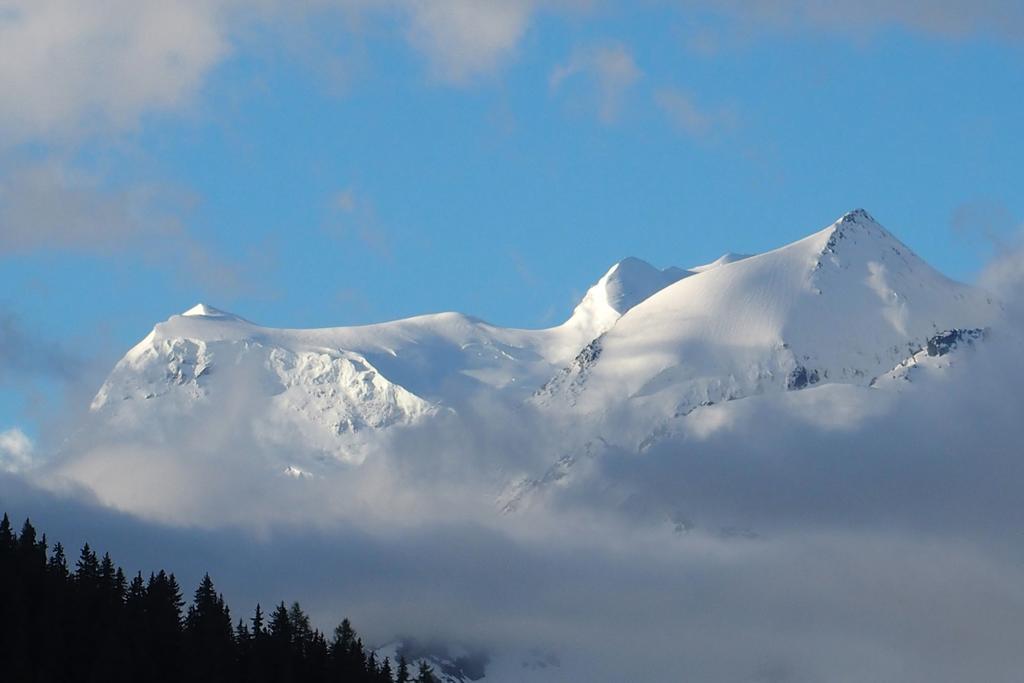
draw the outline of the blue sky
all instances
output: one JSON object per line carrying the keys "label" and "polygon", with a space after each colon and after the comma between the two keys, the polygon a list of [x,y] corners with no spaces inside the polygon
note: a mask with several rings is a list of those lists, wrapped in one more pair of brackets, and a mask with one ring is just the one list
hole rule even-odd
{"label": "blue sky", "polygon": [[999,242],[1014,240],[1024,212],[1021,182],[1024,163],[1024,12],[1015,2],[909,1],[894,9],[881,2],[564,2],[441,0],[431,4],[342,0],[290,3],[213,0],[171,4],[153,1],[0,0],[0,164],[0,429],[16,425],[35,433],[67,384],[87,384],[128,348],[157,322],[202,300],[272,326],[352,325],[448,309],[463,311],[503,325],[541,327],[564,320],[580,294],[616,260],[632,254],[660,266],[700,264],[728,251],[758,252],[813,233],[850,208],[865,207],[930,263],[957,279],[973,280]]}

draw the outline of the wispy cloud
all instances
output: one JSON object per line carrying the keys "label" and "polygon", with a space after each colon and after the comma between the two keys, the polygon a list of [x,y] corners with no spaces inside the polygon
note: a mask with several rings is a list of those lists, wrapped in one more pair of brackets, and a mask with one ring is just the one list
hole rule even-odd
{"label": "wispy cloud", "polygon": [[1000,299],[1008,314],[1024,327],[1024,222],[1015,218],[1008,208],[1000,203],[988,202],[975,202],[956,209],[953,214],[953,229],[969,236],[981,236],[993,250],[993,256],[979,275],[978,283]]}
{"label": "wispy cloud", "polygon": [[110,188],[97,176],[54,161],[17,166],[0,178],[0,253],[25,252],[40,249],[72,250],[97,253],[124,249],[145,239],[160,241],[180,238],[182,234],[181,214],[193,201],[191,197],[156,186],[134,185],[123,188]]}
{"label": "wispy cloud", "polygon": [[375,205],[361,193],[357,193],[354,187],[347,187],[333,194],[328,203],[329,216],[325,227],[330,234],[343,238],[353,237],[377,256],[387,261],[392,261],[394,256],[390,234],[379,221]]}
{"label": "wispy cloud", "polygon": [[988,35],[1014,41],[1024,40],[1024,5],[1014,0],[905,0],[898,2],[879,0],[700,0],[688,6],[720,11],[741,22],[745,31],[756,32],[767,30],[827,30],[843,36],[860,39],[865,31],[870,32],[892,27],[900,27],[942,39],[963,39],[981,35]]}
{"label": "wispy cloud", "polygon": [[554,93],[563,90],[571,80],[582,79],[591,90],[589,96],[595,104],[598,117],[603,123],[612,123],[619,117],[627,92],[643,75],[636,63],[630,50],[619,42],[592,47],[577,48],[567,60],[554,68],[549,77],[549,87]]}
{"label": "wispy cloud", "polygon": [[1019,222],[1015,220],[1009,208],[1004,203],[988,200],[977,200],[962,204],[954,208],[950,218],[950,224],[955,234],[968,238],[981,238],[997,249],[1006,246],[1005,240],[1017,238]]}
{"label": "wispy cloud", "polygon": [[104,256],[131,252],[160,266],[175,268],[183,276],[195,279],[215,293],[230,296],[246,286],[244,269],[234,262],[216,257],[185,228],[188,218],[198,200],[194,195],[169,185],[137,182],[125,185],[114,185],[98,174],[82,170],[62,161],[48,160],[14,165],[0,175],[0,256],[39,251],[65,251]]}
{"label": "wispy cloud", "polygon": [[655,101],[675,129],[692,138],[700,140],[706,140],[720,133],[733,129],[737,124],[737,116],[734,110],[728,107],[706,108],[698,104],[692,95],[682,90],[674,88],[664,88],[657,91],[654,96]]}
{"label": "wispy cloud", "polygon": [[39,377],[69,380],[75,377],[83,361],[66,347],[29,330],[20,318],[10,312],[0,312],[0,382]]}

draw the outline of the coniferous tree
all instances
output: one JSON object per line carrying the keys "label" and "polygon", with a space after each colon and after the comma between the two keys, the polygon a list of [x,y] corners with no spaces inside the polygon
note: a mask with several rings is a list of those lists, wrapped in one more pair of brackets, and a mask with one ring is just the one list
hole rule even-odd
{"label": "coniferous tree", "polygon": [[251,633],[248,626],[243,619],[240,618],[235,626],[234,639],[234,679],[238,681],[244,681],[249,680],[250,671],[252,667],[252,653],[253,643]]}
{"label": "coniferous tree", "polygon": [[[72,608],[71,578],[63,545],[58,542],[54,546],[46,566],[45,618],[48,626],[48,648],[52,651],[64,652],[68,649],[73,632],[73,624],[70,616]],[[62,675],[59,658],[47,657],[46,672],[42,677],[43,680],[60,680]]]}
{"label": "coniferous tree", "polygon": [[248,625],[240,618],[235,628],[235,641],[236,645],[240,644],[247,643],[251,640],[251,636]]}
{"label": "coniferous tree", "polygon": [[29,519],[26,519],[23,525],[21,533],[18,537],[16,547],[18,552],[25,558],[32,557],[36,554],[39,548],[36,536],[36,531]]}
{"label": "coniferous tree", "polygon": [[308,644],[303,672],[304,680],[314,683],[325,682],[329,680],[330,666],[329,648],[323,633],[318,630],[314,630]]}
{"label": "coniferous tree", "polygon": [[361,638],[357,637],[355,643],[350,654],[354,669],[360,675],[367,671],[367,658],[365,649],[362,642]]}
{"label": "coniferous tree", "polygon": [[331,645],[331,655],[336,671],[336,677],[341,680],[356,680],[363,672],[363,664],[356,652],[357,641],[355,632],[348,619],[344,619],[335,629]]}
{"label": "coniferous tree", "polygon": [[355,633],[351,626],[350,622],[346,617],[335,629],[332,647],[335,652],[335,656],[341,656],[348,653],[352,648],[355,642]]}
{"label": "coniferous tree", "polygon": [[393,675],[390,658],[385,657],[379,671],[377,679],[380,683],[394,683]]}
{"label": "coniferous tree", "polygon": [[98,590],[99,586],[100,567],[96,554],[91,549],[87,542],[82,547],[79,559],[76,564],[75,580],[84,591],[90,593]]}
{"label": "coniferous tree", "polygon": [[78,672],[91,669],[97,652],[100,638],[100,630],[97,626],[96,618],[99,613],[100,598],[100,568],[98,558],[87,542],[81,548],[71,581],[74,593],[71,617],[71,633],[69,637],[68,646],[73,654],[69,659],[70,670],[64,671],[70,680],[86,680],[85,676]]}
{"label": "coniferous tree", "polygon": [[113,593],[115,590],[115,581],[116,569],[112,559],[109,553],[104,553],[99,566],[99,584],[102,590],[108,593]]}
{"label": "coniferous tree", "polygon": [[292,626],[289,611],[284,602],[281,602],[275,609],[271,616],[268,626],[268,633],[271,638],[283,645],[286,644],[290,647],[292,635]]}
{"label": "coniferous tree", "polygon": [[398,666],[396,674],[396,683],[410,683],[411,679],[407,661],[404,654],[399,654]]}
{"label": "coniferous tree", "polygon": [[206,573],[195,593],[193,603],[189,608],[185,621],[184,630],[189,676],[189,680],[216,682],[225,682],[230,679],[234,666],[234,636],[229,611],[221,595],[216,592],[210,576]]}
{"label": "coniferous tree", "polygon": [[268,639],[269,647],[268,656],[270,668],[276,677],[275,680],[284,683],[291,683],[294,679],[292,656],[293,637],[291,620],[288,609],[282,601],[271,615],[268,627]]}
{"label": "coniferous tree", "polygon": [[27,657],[27,634],[23,626],[28,611],[21,583],[22,578],[18,568],[17,537],[12,532],[10,546],[5,555],[5,566],[3,591],[5,596],[0,603],[3,629],[0,633],[0,651],[4,668],[13,680],[23,678],[28,674],[30,663]]}
{"label": "coniferous tree", "polygon": [[47,569],[50,576],[55,579],[66,581],[70,576],[65,552],[62,544],[58,542],[54,547],[53,552],[47,563]]}
{"label": "coniferous tree", "polygon": [[50,588],[47,572],[46,544],[45,535],[40,541],[30,520],[25,519],[20,536],[9,536],[12,546],[7,557],[11,564],[6,578],[13,582],[13,592],[7,604],[10,613],[3,613],[3,618],[18,622],[6,635],[8,642],[9,670],[23,676],[30,671],[37,673],[50,670],[51,664],[45,651],[49,634]]}
{"label": "coniferous tree", "polygon": [[149,680],[171,683],[181,680],[182,657],[181,659],[182,621],[181,611],[184,604],[179,586],[174,575],[161,570],[157,573],[151,575],[146,587],[144,607],[145,613],[144,627],[147,641],[146,645],[150,659]]}
{"label": "coniferous tree", "polygon": [[298,602],[294,602],[289,609],[288,616],[292,631],[292,645],[293,655],[299,659],[304,659],[312,641],[313,632],[310,621]]}
{"label": "coniferous tree", "polygon": [[124,610],[125,635],[124,643],[132,672],[143,672],[149,665],[150,642],[148,637],[147,620],[147,606],[148,602],[146,584],[139,571],[129,583],[125,593]]}
{"label": "coniferous tree", "polygon": [[19,647],[20,605],[18,578],[15,566],[15,549],[17,540],[6,512],[0,522],[0,616],[0,662],[3,662],[3,668],[13,676],[17,674],[13,659],[17,656],[15,650]]}
{"label": "coniferous tree", "polygon": [[7,513],[4,513],[2,520],[0,520],[0,553],[9,552],[13,551],[16,539]]}
{"label": "coniferous tree", "polygon": [[375,680],[379,673],[379,667],[375,652],[371,651],[367,658],[365,670],[368,678],[371,680]]}
{"label": "coniferous tree", "polygon": [[421,660],[419,666],[417,678],[417,683],[437,683],[436,679],[433,674],[433,670],[425,660]]}
{"label": "coniferous tree", "polygon": [[131,665],[131,653],[124,646],[126,631],[124,605],[126,587],[123,572],[116,567],[109,553],[105,553],[99,563],[95,601],[91,606],[94,611],[91,615],[92,621],[98,626],[93,653],[94,663],[94,674],[92,678],[113,683],[129,680],[127,670]]}
{"label": "coniferous tree", "polygon": [[269,637],[267,631],[264,614],[260,604],[256,604],[255,614],[251,620],[251,629],[250,633],[251,645],[242,675],[244,681],[251,681],[259,683],[271,680],[271,666],[269,650]]}
{"label": "coniferous tree", "polygon": [[[298,604],[279,603],[265,625],[263,612],[258,604],[250,628],[243,619],[233,627],[229,610],[207,574],[199,584],[184,619],[181,590],[174,575],[161,571],[150,574],[147,582],[139,572],[129,582],[108,553],[100,557],[85,543],[72,573],[62,545],[56,543],[48,557],[46,540],[27,519],[20,534],[14,534],[6,514],[0,522],[0,680],[46,683],[166,683],[185,681],[204,683],[395,683],[391,661],[367,650],[347,619],[337,626],[330,644]],[[407,661],[398,658],[398,682],[410,683]],[[421,681],[436,681],[429,669],[421,669]]]}
{"label": "coniferous tree", "polygon": [[252,620],[252,635],[253,639],[261,637],[265,634],[264,619],[260,604],[257,603],[254,616]]}

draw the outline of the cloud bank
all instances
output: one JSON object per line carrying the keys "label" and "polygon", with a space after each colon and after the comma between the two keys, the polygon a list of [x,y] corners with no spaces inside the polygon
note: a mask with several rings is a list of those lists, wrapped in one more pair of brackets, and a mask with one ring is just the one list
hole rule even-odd
{"label": "cloud bank", "polygon": [[0,103],[0,129],[7,133],[3,139],[63,139],[87,133],[135,127],[149,111],[179,108],[195,96],[208,74],[229,52],[219,3],[212,1],[169,3],[146,0],[104,0],[98,3],[83,3],[66,0],[11,0],[0,7],[0,88],[6,95]]}
{"label": "cloud bank", "polygon": [[[1015,635],[1024,621],[1024,545],[1018,543],[1021,426],[1019,418],[1021,329],[1012,318],[993,329],[984,343],[950,356],[948,368],[920,374],[894,391],[831,384],[777,396],[759,396],[696,410],[642,451],[616,443],[619,416],[609,415],[599,434],[607,444],[582,454],[558,477],[542,477],[565,452],[564,429],[518,407],[480,400],[458,414],[389,436],[362,464],[327,465],[310,477],[288,478],[281,469],[300,455],[247,438],[245,372],[239,372],[228,416],[200,418],[167,433],[110,435],[81,433],[59,459],[21,479],[0,478],[0,496],[15,514],[33,514],[52,535],[101,545],[131,567],[169,566],[190,583],[208,568],[238,610],[282,596],[306,603],[323,627],[347,613],[375,644],[408,635],[489,655],[488,681],[563,680],[840,681],[1013,681],[1024,661]],[[509,514],[500,506],[507,484],[524,473],[543,481]]]}

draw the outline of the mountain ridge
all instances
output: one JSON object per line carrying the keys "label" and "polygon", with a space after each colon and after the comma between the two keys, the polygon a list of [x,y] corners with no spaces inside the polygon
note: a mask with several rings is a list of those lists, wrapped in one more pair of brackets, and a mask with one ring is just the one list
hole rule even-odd
{"label": "mountain ridge", "polygon": [[362,326],[302,330],[265,327],[202,303],[159,324],[116,365],[91,404],[98,423],[123,428],[142,427],[151,421],[176,420],[232,396],[221,377],[243,382],[253,432],[273,441],[302,444],[330,459],[357,464],[372,450],[377,433],[416,424],[446,411],[467,409],[484,396],[579,422],[584,439],[600,431],[599,423],[610,411],[637,416],[619,436],[639,443],[666,421],[684,417],[698,407],[755,395],[836,382],[870,386],[926,347],[928,340],[948,330],[986,328],[1000,308],[985,292],[950,280],[932,268],[860,208],[800,240],[751,257],[728,254],[705,266],[659,269],[631,256],[616,263],[590,288],[564,324],[540,330],[504,328],[461,313],[445,312]]}

